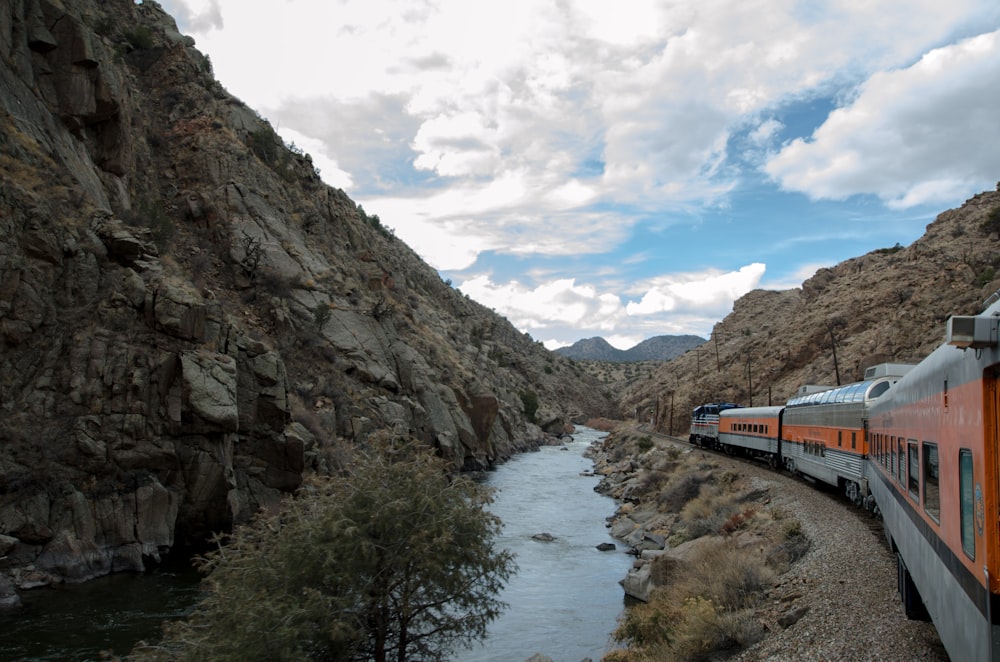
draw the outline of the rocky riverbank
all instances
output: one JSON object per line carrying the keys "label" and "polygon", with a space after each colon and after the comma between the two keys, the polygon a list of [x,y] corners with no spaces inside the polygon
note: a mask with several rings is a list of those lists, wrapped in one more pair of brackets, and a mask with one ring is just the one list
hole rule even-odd
{"label": "rocky riverbank", "polygon": [[606,661],[681,660],[712,655],[713,659],[764,660],[947,660],[932,624],[909,621],[902,614],[895,588],[895,564],[876,525],[864,514],[837,500],[836,495],[759,465],[714,454],[624,425],[591,451],[596,472],[604,476],[597,490],[621,500],[621,506],[609,522],[613,533],[636,553],[636,561],[622,582],[625,592],[645,603],[626,611],[616,635],[628,648],[606,655]]}

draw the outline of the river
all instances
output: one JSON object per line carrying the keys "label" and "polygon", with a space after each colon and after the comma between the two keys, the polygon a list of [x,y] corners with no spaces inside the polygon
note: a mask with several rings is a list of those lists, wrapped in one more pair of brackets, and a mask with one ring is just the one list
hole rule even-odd
{"label": "river", "polygon": [[[456,653],[457,662],[521,662],[538,651],[558,662],[578,662],[588,657],[596,661],[609,649],[609,636],[625,603],[619,582],[632,563],[619,542],[615,551],[598,552],[596,545],[612,541],[604,520],[615,512],[616,502],[593,491],[599,479],[590,474],[593,464],[582,453],[605,434],[584,427],[565,445],[547,446],[537,452],[521,454],[485,475],[484,482],[497,490],[490,509],[505,522],[498,544],[515,553],[518,570],[500,596],[510,607],[490,625],[487,639],[480,645]],[[126,654],[137,640],[156,638],[162,620],[181,616],[197,598],[197,578],[193,570],[164,570],[144,575],[118,574],[77,585],[23,592],[24,608],[0,613],[0,660],[89,662],[98,660],[102,649]],[[550,543],[531,538],[538,533],[550,533],[554,538]]]}
{"label": "river", "polygon": [[[496,489],[496,499],[489,509],[505,522],[499,545],[515,553],[518,570],[500,597],[511,606],[490,627],[484,645],[456,656],[462,662],[508,661],[520,662],[539,652],[558,662],[577,662],[588,657],[596,661],[609,650],[610,636],[624,607],[624,593],[619,583],[633,562],[619,542],[615,551],[598,552],[596,546],[603,542],[614,542],[605,526],[606,518],[615,513],[616,501],[593,491],[599,479],[589,474],[594,464],[582,454],[594,442],[606,434],[582,427],[565,446],[545,446],[538,452],[519,455],[488,474],[486,482]],[[532,538],[537,533],[550,533],[555,539],[546,543]]]}

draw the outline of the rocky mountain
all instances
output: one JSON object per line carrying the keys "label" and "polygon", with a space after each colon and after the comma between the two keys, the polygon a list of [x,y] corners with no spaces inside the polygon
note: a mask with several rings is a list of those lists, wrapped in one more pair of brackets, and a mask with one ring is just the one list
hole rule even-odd
{"label": "rocky mountain", "polygon": [[950,315],[971,315],[982,311],[984,301],[1000,288],[1000,190],[978,194],[960,207],[940,214],[912,245],[880,249],[819,271],[798,289],[783,291],[753,291],[736,301],[732,313],[714,327],[709,341],[623,389],[622,409],[654,424],[660,432],[687,434],[692,407],[705,402],[732,401],[747,405],[783,404],[802,384],[845,384],[861,380],[866,367],[884,362],[917,363],[943,341],[946,321]]}
{"label": "rocky mountain", "polygon": [[656,360],[666,361],[675,358],[705,342],[705,339],[694,335],[665,335],[649,338],[626,350],[617,349],[600,337],[579,340],[572,345],[554,350],[558,354],[569,358],[581,360],[613,362],[617,363]]}
{"label": "rocky mountain", "polygon": [[238,522],[298,487],[307,472],[333,472],[348,453],[374,434],[416,437],[438,449],[458,469],[485,469],[590,416],[613,414],[613,405],[590,377],[453,288],[342,191],[325,186],[307,154],[283,143],[268,123],[219,85],[210,63],[155,2],[123,0],[18,0],[0,5],[0,419],[0,602],[16,602],[16,589],[86,579],[119,570],[139,570]]}

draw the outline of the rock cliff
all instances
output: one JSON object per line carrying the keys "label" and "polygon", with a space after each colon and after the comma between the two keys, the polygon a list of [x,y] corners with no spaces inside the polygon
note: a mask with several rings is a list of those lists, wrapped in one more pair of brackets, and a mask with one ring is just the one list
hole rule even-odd
{"label": "rock cliff", "polygon": [[156,3],[127,0],[13,0],[0,6],[0,355],[0,600],[14,602],[13,589],[86,579],[119,570],[141,570],[173,550],[196,545],[298,487],[306,471],[331,471],[348,451],[376,432],[415,436],[434,446],[459,469],[486,468],[588,416],[612,414],[612,405],[589,376],[457,291],[344,193],[323,184],[309,156],[281,141],[274,129],[214,80],[210,63]]}

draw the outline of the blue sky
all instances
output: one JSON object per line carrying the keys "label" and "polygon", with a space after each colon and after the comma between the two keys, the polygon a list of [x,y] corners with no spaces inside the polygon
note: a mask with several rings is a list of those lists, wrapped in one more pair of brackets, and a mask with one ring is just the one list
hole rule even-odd
{"label": "blue sky", "polygon": [[274,124],[283,138],[310,153],[326,182],[343,189],[461,290],[552,348],[599,334],[622,349],[654,335],[691,333],[705,337],[749,290],[796,288],[818,269],[878,248],[914,242],[937,214],[997,185],[1000,173],[1000,4],[993,0],[830,0],[822,2],[783,0],[325,0],[163,0],[162,5],[211,60],[220,83]]}

